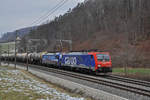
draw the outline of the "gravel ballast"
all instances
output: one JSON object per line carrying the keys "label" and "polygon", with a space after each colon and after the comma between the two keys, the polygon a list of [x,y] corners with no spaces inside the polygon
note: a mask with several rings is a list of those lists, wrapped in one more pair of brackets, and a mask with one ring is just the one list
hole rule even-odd
{"label": "gravel ballast", "polygon": [[[92,97],[93,99],[100,100],[129,100],[127,99],[122,97],[109,93],[103,91],[98,88],[99,89],[93,88],[92,88],[89,86],[83,84],[79,84],[78,82],[71,81],[75,79],[70,80],[72,79],[67,79],[67,80],[61,77],[64,77],[61,75],[57,75],[53,73],[42,71],[36,70],[32,68],[30,68],[29,71],[33,74],[47,81],[57,85],[64,88],[69,90],[69,91],[81,94],[86,97]],[[24,67],[18,66],[16,67],[18,68],[22,68]],[[80,81],[80,83],[83,81],[78,80],[76,81]],[[12,66],[14,65],[9,65]]]}
{"label": "gravel ballast", "polygon": [[31,73],[41,78],[45,79],[45,80],[50,82],[54,84],[56,84],[60,86],[70,90],[74,92],[83,94],[84,96],[88,96],[93,98],[97,100],[127,100],[127,99],[114,95],[111,94],[97,89],[91,88],[87,86],[82,85],[77,83],[66,80],[53,76],[47,74],[32,70],[30,70]]}

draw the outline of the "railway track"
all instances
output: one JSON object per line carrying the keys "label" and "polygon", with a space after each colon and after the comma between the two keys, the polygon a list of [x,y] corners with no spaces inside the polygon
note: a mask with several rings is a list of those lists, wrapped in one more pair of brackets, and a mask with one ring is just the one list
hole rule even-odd
{"label": "railway track", "polygon": [[146,81],[139,80],[128,78],[122,77],[115,75],[110,75],[106,77],[107,79],[119,81],[129,83],[143,86],[148,87],[150,88],[150,82]]}
{"label": "railway track", "polygon": [[[41,69],[42,70],[51,72],[63,75],[68,76],[79,79],[84,80],[86,81],[95,83],[111,87],[122,90],[130,92],[144,96],[150,97],[150,90],[138,87],[133,86],[135,85],[132,86],[120,83],[112,81],[114,79],[107,80],[91,76],[77,73],[67,71],[58,69],[45,67],[37,65],[31,65],[31,64],[28,66],[35,68]],[[140,81],[133,81],[130,79],[125,79],[126,80],[123,82],[129,83],[136,84]],[[122,81],[121,77],[120,79],[114,76],[115,77],[111,76],[112,77],[116,80],[120,80]],[[142,83],[142,82],[137,85],[142,85],[146,83]],[[26,64],[19,63],[19,64],[24,65]],[[149,86],[148,84],[145,86]]]}

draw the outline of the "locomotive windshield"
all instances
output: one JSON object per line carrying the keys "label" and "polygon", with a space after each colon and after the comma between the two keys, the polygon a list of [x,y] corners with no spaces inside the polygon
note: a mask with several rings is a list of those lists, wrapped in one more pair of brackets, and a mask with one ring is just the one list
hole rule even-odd
{"label": "locomotive windshield", "polygon": [[98,61],[109,61],[110,59],[109,55],[105,54],[97,54],[97,57]]}

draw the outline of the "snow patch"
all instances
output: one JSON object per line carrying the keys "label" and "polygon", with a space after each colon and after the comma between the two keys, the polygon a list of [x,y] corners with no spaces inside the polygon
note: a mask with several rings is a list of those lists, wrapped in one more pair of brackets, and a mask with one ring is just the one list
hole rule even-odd
{"label": "snow patch", "polygon": [[[84,98],[74,97],[73,97],[66,93],[62,93],[51,87],[46,84],[44,84],[36,80],[35,80],[23,73],[18,70],[0,70],[0,86],[4,88],[8,88],[8,90],[4,90],[4,92],[14,91],[19,92],[24,92],[25,95],[29,95],[28,91],[26,89],[32,90],[33,91],[38,94],[46,95],[48,97],[45,99],[37,99],[40,100],[57,100],[55,99],[60,100],[85,100]],[[53,97],[49,99],[48,95],[49,97],[50,95]]]}

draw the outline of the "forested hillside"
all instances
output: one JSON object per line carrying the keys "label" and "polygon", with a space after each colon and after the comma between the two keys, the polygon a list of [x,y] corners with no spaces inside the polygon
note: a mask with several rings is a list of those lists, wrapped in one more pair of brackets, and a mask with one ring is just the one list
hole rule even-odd
{"label": "forested hillside", "polygon": [[[12,32],[10,32],[4,33],[0,39],[0,42],[10,42],[15,40],[16,35],[16,31]],[[36,29],[36,25],[35,27],[30,27],[24,28],[17,30],[17,33],[19,37],[23,37],[27,34],[32,30]]]}
{"label": "forested hillside", "polygon": [[[124,66],[128,63],[128,66],[139,67],[137,66],[144,67],[150,67],[150,60],[149,62],[150,56],[150,19],[150,0],[87,0],[86,2],[79,4],[73,9],[69,9],[67,13],[58,17],[54,20],[49,23],[40,26],[35,30],[33,31],[27,36],[22,39],[22,45],[26,44],[27,39],[46,39],[48,42],[47,47],[46,45],[44,49],[39,46],[39,50],[45,50],[52,51],[59,48],[55,46],[59,44],[58,40],[73,40],[73,50],[93,49],[97,49],[100,51],[108,51],[112,54],[113,66]],[[63,50],[67,50],[69,46],[67,43],[63,43]]]}

